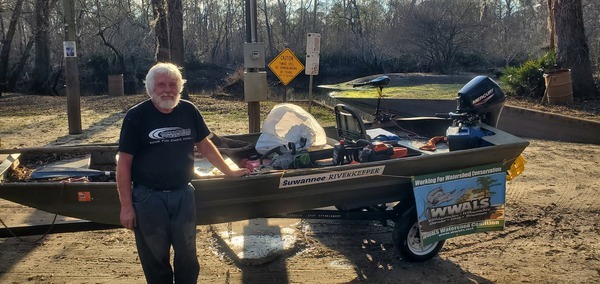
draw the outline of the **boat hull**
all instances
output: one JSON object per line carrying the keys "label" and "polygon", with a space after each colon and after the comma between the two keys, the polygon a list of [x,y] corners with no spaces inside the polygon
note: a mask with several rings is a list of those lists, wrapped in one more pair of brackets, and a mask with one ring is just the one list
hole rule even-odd
{"label": "boat hull", "polygon": [[[196,179],[191,182],[195,189],[198,224],[220,223],[262,217],[267,217],[335,205],[349,205],[356,207],[400,201],[401,202],[413,199],[411,177],[497,163],[501,163],[507,168],[521,153],[529,143],[524,140],[497,129],[485,126],[495,134],[483,138],[489,146],[457,151],[444,151],[427,153],[414,149],[408,149],[414,154],[407,157],[374,162],[269,172],[251,175],[247,177],[230,178],[221,176]],[[120,205],[115,182],[73,182],[69,183],[53,182],[18,182],[0,184],[0,198],[49,212],[101,223],[118,225]],[[450,121],[433,119],[397,121],[404,128],[415,128],[424,129],[423,125],[427,125],[427,135],[438,135],[449,125]],[[233,139],[255,141],[257,134],[231,136]],[[320,150],[318,158],[331,157],[331,150]],[[335,139],[335,129],[327,128],[328,137]]]}

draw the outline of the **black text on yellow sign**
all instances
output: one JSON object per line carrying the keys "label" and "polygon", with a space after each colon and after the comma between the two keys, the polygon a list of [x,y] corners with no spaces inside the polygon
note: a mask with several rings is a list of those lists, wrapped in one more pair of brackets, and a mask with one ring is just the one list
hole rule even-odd
{"label": "black text on yellow sign", "polygon": [[284,85],[288,85],[294,78],[304,70],[304,66],[298,58],[294,54],[289,48],[286,48],[276,57],[268,65],[271,70],[278,78]]}

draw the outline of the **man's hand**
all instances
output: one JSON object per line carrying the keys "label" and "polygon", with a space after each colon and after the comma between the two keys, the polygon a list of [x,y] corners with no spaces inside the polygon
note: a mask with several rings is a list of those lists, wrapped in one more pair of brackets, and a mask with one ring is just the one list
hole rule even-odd
{"label": "man's hand", "polygon": [[230,176],[235,177],[246,176],[250,174],[250,170],[247,168],[239,168],[241,169],[233,170],[232,171]]}
{"label": "man's hand", "polygon": [[220,153],[216,147],[209,138],[205,138],[196,144],[196,148],[198,152],[202,155],[213,165],[223,173],[228,176],[233,177],[239,177],[249,175],[250,170],[246,168],[237,169],[235,170],[230,168],[228,164],[224,160]]}
{"label": "man's hand", "polygon": [[123,226],[124,227],[128,229],[133,230],[135,225],[135,211],[133,207],[132,206],[130,207],[122,207],[120,213],[120,221]]}

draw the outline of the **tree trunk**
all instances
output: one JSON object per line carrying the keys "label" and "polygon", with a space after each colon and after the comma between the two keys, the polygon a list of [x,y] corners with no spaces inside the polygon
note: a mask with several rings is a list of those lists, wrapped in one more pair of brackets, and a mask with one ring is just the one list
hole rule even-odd
{"label": "tree trunk", "polygon": [[183,23],[182,0],[168,0],[168,22],[169,34],[171,62],[178,66],[183,67],[184,65],[184,52],[183,29]]}
{"label": "tree trunk", "polygon": [[[224,56],[225,62],[231,62],[231,57],[232,59],[231,52],[231,30],[228,28],[225,30],[224,41],[224,46],[225,52]],[[225,27],[228,27],[232,26],[233,20],[232,21],[233,15],[233,5],[232,1],[228,1],[227,3],[226,10],[225,23]]]}
{"label": "tree trunk", "polygon": [[19,20],[23,6],[23,0],[18,0],[15,4],[12,16],[10,18],[10,22],[8,26],[8,30],[4,36],[2,43],[2,50],[0,50],[0,97],[3,91],[7,91],[6,87],[8,83],[6,80],[8,77],[8,61],[10,54],[10,49],[15,32],[17,28],[17,23]]}
{"label": "tree trunk", "polygon": [[276,54],[273,38],[271,25],[270,24],[270,19],[268,11],[267,0],[264,0],[263,4],[264,4],[263,8],[264,6],[265,27],[267,35],[267,43],[269,52],[268,56],[275,56]]}
{"label": "tree trunk", "polygon": [[169,32],[167,14],[167,6],[164,0],[152,0],[153,13],[154,19],[154,25],[156,37],[157,40],[155,57],[157,62],[170,62],[171,57],[170,52]]}
{"label": "tree trunk", "polygon": [[573,96],[581,98],[586,97],[600,96],[600,92],[594,82],[592,74],[589,50],[583,24],[583,17],[581,0],[554,0],[553,6],[557,48],[556,51],[556,57],[559,68],[571,69],[573,90]]}
{"label": "tree trunk", "polygon": [[548,47],[550,51],[555,51],[556,46],[555,45],[555,30],[554,9],[553,4],[554,6],[554,0],[547,0],[548,16],[548,20],[549,40],[549,45]]}
{"label": "tree trunk", "polygon": [[17,81],[21,76],[22,73],[29,58],[32,47],[33,49],[34,39],[30,38],[23,49],[21,58],[14,68],[8,79],[7,86],[6,84],[7,90],[14,90]]}
{"label": "tree trunk", "polygon": [[316,24],[317,20],[317,12],[318,0],[314,0],[313,14],[312,21],[312,32],[317,32]]}
{"label": "tree trunk", "polygon": [[50,16],[51,3],[55,3],[56,1],[36,0],[35,5],[36,33],[35,40],[35,52],[34,67],[32,73],[31,91],[37,94],[47,95],[51,95],[50,77],[51,73],[50,52],[50,44],[48,27],[50,26],[49,20]]}
{"label": "tree trunk", "polygon": [[[128,81],[130,72],[128,72],[126,63],[125,62],[125,57],[122,52],[121,52],[112,44],[107,40],[104,34],[104,29],[99,31],[98,35],[101,39],[104,45],[108,47],[109,49],[113,51],[113,52],[117,58],[119,69],[115,70],[114,74],[123,74],[124,78],[124,82]],[[124,90],[126,94],[130,94],[131,92],[125,88],[125,90]]]}
{"label": "tree trunk", "polygon": [[[174,64],[182,68],[181,72],[185,79],[185,70],[184,66],[185,62],[183,32],[183,21],[182,0],[168,0],[168,20],[170,48],[170,61]],[[184,88],[182,94],[182,99],[189,99],[189,95],[186,88]]]}

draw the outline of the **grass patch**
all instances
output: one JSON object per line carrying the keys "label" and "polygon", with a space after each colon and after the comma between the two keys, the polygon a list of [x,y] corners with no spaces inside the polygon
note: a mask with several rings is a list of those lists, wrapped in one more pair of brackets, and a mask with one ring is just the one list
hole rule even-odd
{"label": "grass patch", "polygon": [[[422,84],[424,85],[410,86],[400,86],[388,87],[383,89],[383,96],[387,98],[399,98],[422,99],[452,99],[456,98],[458,92],[465,84]],[[372,98],[377,97],[377,90],[374,88],[370,89],[360,89],[337,91],[332,93],[333,96],[338,97],[361,98]]]}

